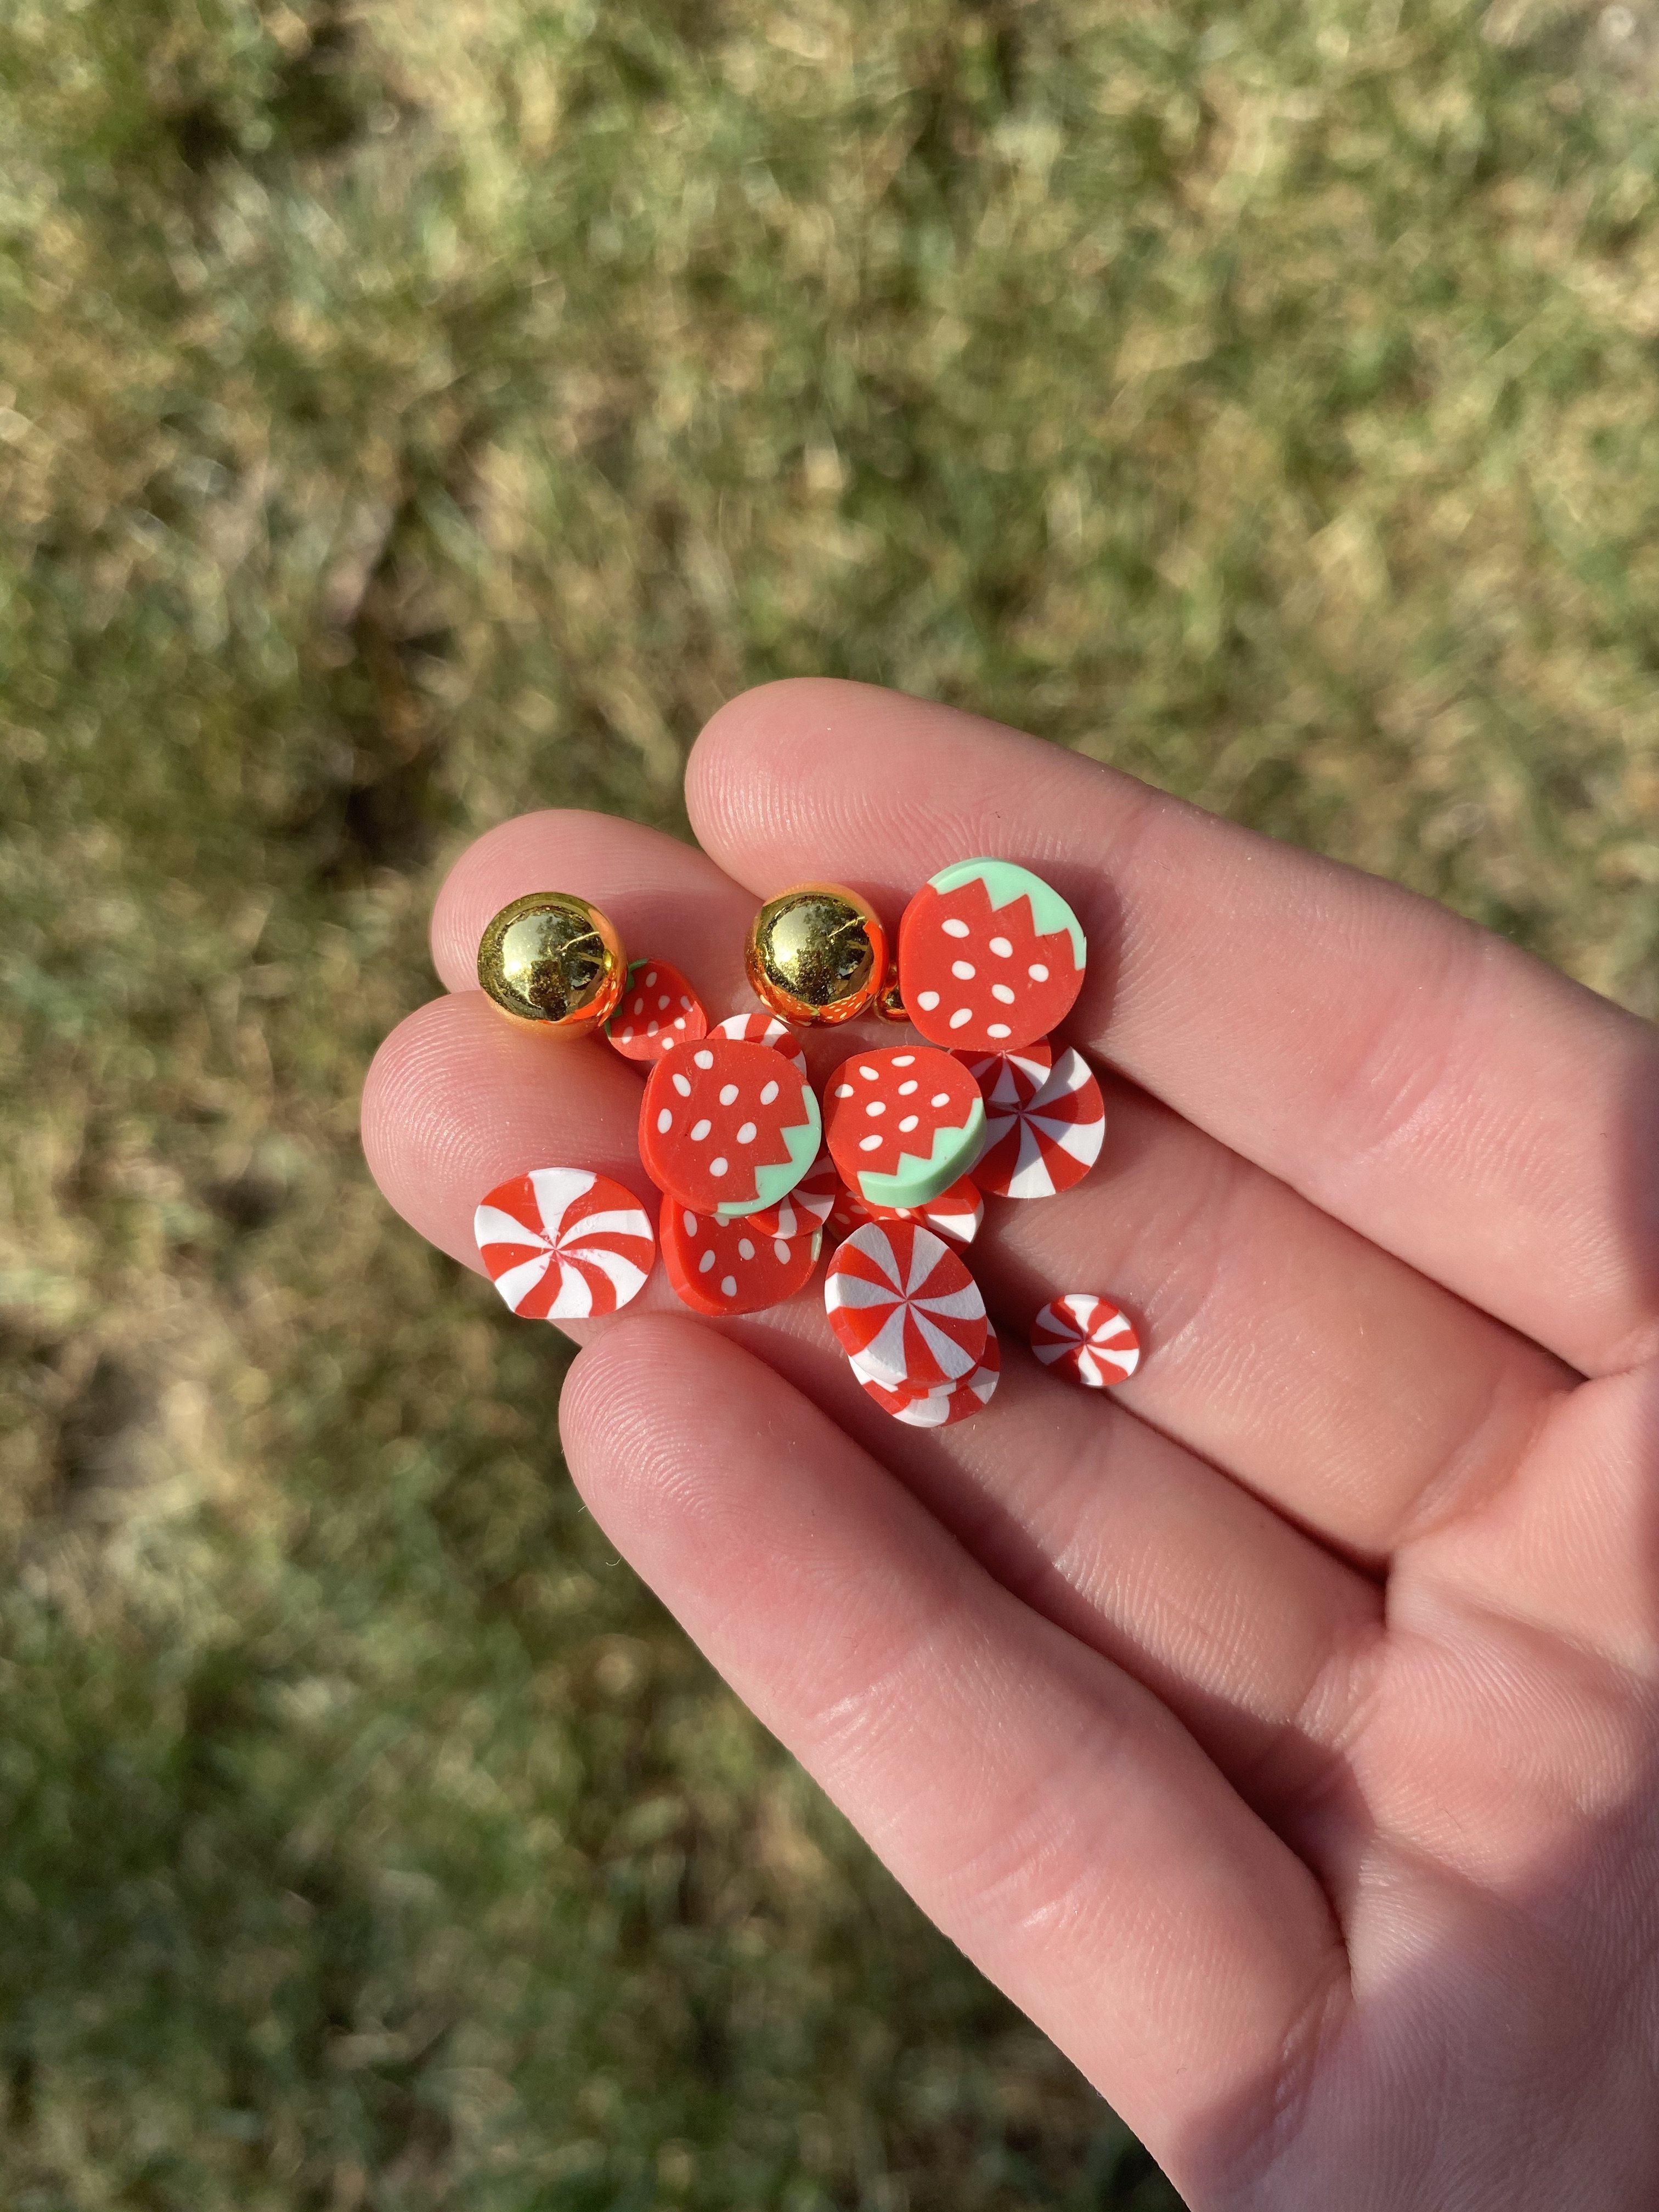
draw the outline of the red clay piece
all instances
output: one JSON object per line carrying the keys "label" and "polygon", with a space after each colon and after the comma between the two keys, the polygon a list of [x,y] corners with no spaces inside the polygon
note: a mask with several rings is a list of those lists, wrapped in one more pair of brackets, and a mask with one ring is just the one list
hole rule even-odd
{"label": "red clay piece", "polygon": [[606,1027],[607,1040],[623,1057],[639,1062],[653,1062],[677,1045],[704,1037],[708,1027],[707,1012],[689,981],[669,963],[652,960],[632,963],[617,1012]]}
{"label": "red clay piece", "polygon": [[683,1206],[672,1196],[664,1196],[659,1224],[665,1267],[672,1289],[684,1304],[699,1314],[715,1318],[758,1312],[793,1297],[809,1282],[822,1250],[822,1236],[816,1229],[789,1240],[764,1236],[754,1226],[754,1217],[723,1221]]}
{"label": "red clay piece", "polygon": [[839,1245],[830,1263],[824,1291],[827,1317],[844,1351],[860,1358],[860,1376],[893,1389],[926,1390],[954,1383],[971,1375],[983,1356],[988,1326],[981,1294],[962,1260],[933,1233],[905,1221],[869,1222]]}
{"label": "red clay piece", "polygon": [[912,899],[901,921],[898,943],[900,991],[911,1023],[929,1042],[957,1049],[1013,1053],[1046,1036],[1062,1022],[1080,990],[1087,953],[1082,932],[1067,902],[1039,878],[1012,862],[978,858],[942,870]]}
{"label": "red clay piece", "polygon": [[1043,1306],[1032,1321],[1030,1340],[1033,1353],[1041,1364],[1088,1389],[1114,1388],[1136,1372],[1141,1353],[1138,1334],[1126,1315],[1109,1300],[1094,1294],[1073,1293],[1056,1299]]}
{"label": "red clay piece", "polygon": [[1051,1040],[1042,1037],[1025,1046],[1018,1053],[986,1054],[962,1052],[956,1055],[975,1078],[988,1114],[996,1108],[1014,1108],[1028,1104],[1046,1081],[1053,1068],[1054,1054]]}
{"label": "red clay piece", "polygon": [[981,1411],[994,1395],[1000,1375],[1000,1346],[994,1330],[990,1329],[981,1361],[972,1374],[956,1384],[927,1392],[893,1391],[862,1373],[859,1358],[848,1362],[861,1387],[885,1412],[905,1425],[927,1428],[951,1425]]}
{"label": "red clay piece", "polygon": [[759,1043],[714,1036],[669,1053],[653,1066],[643,1096],[638,1134],[642,1163],[654,1182],[692,1211],[728,1219],[775,1206],[799,1183],[817,1157],[822,1130],[817,1099],[805,1079],[783,1054]]}
{"label": "red clay piece", "polygon": [[869,1205],[904,1210],[923,1205],[972,1169],[984,1142],[985,1109],[977,1085],[958,1059],[931,1047],[914,1045],[857,1054],[842,1063],[828,1080],[825,1094],[825,1140],[845,1184]]}
{"label": "red clay piece", "polygon": [[474,1235],[489,1274],[509,1309],[525,1317],[560,1321],[605,1316],[629,1304],[643,1286],[654,1260],[655,1246],[649,1218],[631,1190],[591,1170],[555,1167],[532,1170],[498,1185],[475,1209]]}
{"label": "red clay piece", "polygon": [[1069,1048],[1061,1054],[1043,1086],[1026,1105],[988,1109],[987,1146],[975,1170],[975,1180],[984,1194],[1025,1200],[1054,1195],[1079,1183],[1098,1159],[1105,1132],[1104,1106],[1098,1084],[1079,1054]]}

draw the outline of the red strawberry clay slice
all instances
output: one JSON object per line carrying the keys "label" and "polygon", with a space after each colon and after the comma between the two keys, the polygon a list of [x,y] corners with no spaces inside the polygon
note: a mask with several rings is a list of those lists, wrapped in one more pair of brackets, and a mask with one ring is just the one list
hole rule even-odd
{"label": "red strawberry clay slice", "polygon": [[965,1050],[1017,1053],[1056,1028],[1072,1008],[1081,985],[1087,953],[1083,932],[1067,902],[1040,878],[1010,862],[981,857],[956,864],[935,874],[909,903],[899,926],[898,951],[901,996],[913,1025],[933,1043]]}
{"label": "red strawberry clay slice", "polygon": [[687,979],[669,963],[652,960],[632,963],[618,1008],[605,1030],[610,1042],[624,1058],[642,1062],[654,1061],[678,1044],[702,1039],[708,1029],[708,1013]]}
{"label": "red strawberry clay slice", "polygon": [[1054,1056],[1051,1040],[1043,1037],[1024,1047],[1018,1052],[985,1054],[964,1051],[957,1054],[977,1081],[988,1112],[1001,1108],[1018,1108],[1030,1103],[1051,1073]]}
{"label": "red strawberry clay slice", "polygon": [[985,1352],[974,1372],[957,1384],[927,1392],[894,1391],[865,1375],[857,1357],[848,1362],[863,1390],[888,1413],[905,1425],[923,1427],[950,1425],[983,1409],[994,1394],[1000,1376],[1000,1346],[994,1330],[988,1328]]}
{"label": "red strawberry clay slice", "polygon": [[971,1170],[984,1144],[985,1111],[978,1086],[959,1060],[929,1046],[910,1046],[859,1054],[843,1062],[830,1078],[826,1091],[825,1139],[845,1184],[868,1205],[904,1209],[923,1205]]}
{"label": "red strawberry clay slice", "polygon": [[631,1190],[592,1170],[555,1167],[530,1170],[493,1188],[475,1209],[475,1237],[486,1267],[505,1304],[521,1316],[559,1321],[609,1315],[629,1303],[643,1286],[654,1260],[655,1248],[649,1219]]}
{"label": "red strawberry clay slice", "polygon": [[653,1064],[643,1093],[639,1133],[641,1161],[654,1182],[694,1212],[730,1218],[776,1205],[802,1180],[818,1154],[822,1130],[817,1098],[806,1079],[781,1054],[759,1043],[715,1036],[672,1051]]}
{"label": "red strawberry clay slice", "polygon": [[983,1357],[988,1327],[982,1297],[961,1259],[932,1232],[904,1221],[870,1222],[854,1232],[837,1249],[830,1263],[824,1291],[826,1314],[844,1352],[860,1361],[860,1379],[876,1380],[890,1389],[926,1390],[953,1383],[972,1374]]}
{"label": "red strawberry clay slice", "polygon": [[660,1214],[660,1239],[665,1270],[672,1289],[684,1304],[699,1314],[716,1318],[761,1311],[795,1296],[810,1280],[823,1246],[817,1230],[789,1240],[763,1236],[754,1225],[754,1217],[726,1222],[685,1207],[672,1196],[665,1196]]}
{"label": "red strawberry clay slice", "polygon": [[718,1033],[737,1040],[759,1042],[783,1053],[805,1077],[808,1073],[805,1055],[794,1034],[783,1021],[768,1012],[730,1015],[715,1025]]}
{"label": "red strawberry clay slice", "polygon": [[1062,1053],[1041,1090],[1024,1105],[988,1109],[987,1145],[975,1171],[975,1180],[986,1194],[1026,1200],[1053,1195],[1073,1187],[1085,1177],[1100,1156],[1105,1129],[1104,1105],[1098,1083],[1079,1054],[1069,1048]]}

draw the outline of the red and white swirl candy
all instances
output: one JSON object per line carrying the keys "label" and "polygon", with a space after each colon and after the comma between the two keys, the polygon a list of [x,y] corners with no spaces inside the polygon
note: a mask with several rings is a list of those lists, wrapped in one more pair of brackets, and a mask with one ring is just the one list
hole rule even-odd
{"label": "red and white swirl candy", "polygon": [[531,1170],[494,1188],[475,1210],[474,1233],[484,1264],[505,1304],[520,1316],[560,1321],[605,1316],[628,1304],[643,1287],[655,1257],[655,1240],[650,1220],[631,1191],[592,1170],[553,1167]]}
{"label": "red and white swirl candy", "polygon": [[981,1411],[994,1395],[1000,1375],[1000,1346],[994,1329],[988,1329],[986,1347],[974,1372],[957,1383],[926,1392],[893,1390],[866,1375],[858,1357],[848,1362],[866,1394],[893,1418],[908,1425],[927,1427],[951,1425]]}
{"label": "red and white swirl candy", "polygon": [[1074,1293],[1055,1299],[1042,1308],[1032,1322],[1030,1342],[1037,1361],[1088,1389],[1112,1388],[1134,1374],[1140,1357],[1139,1338],[1127,1316],[1113,1303],[1097,1295]]}
{"label": "red and white swirl candy", "polygon": [[860,1379],[872,1379],[894,1390],[928,1391],[971,1376],[982,1358],[988,1328],[982,1296],[962,1260],[933,1232],[905,1221],[871,1221],[854,1231],[838,1248],[830,1263],[824,1291],[828,1319],[844,1351],[860,1361]]}
{"label": "red and white swirl candy", "polygon": [[1050,1196],[1073,1187],[1086,1175],[1100,1156],[1105,1129],[1104,1105],[1098,1084],[1079,1054],[1068,1048],[1058,1058],[1041,1088],[1024,1103],[986,1106],[987,1142],[973,1171],[973,1180],[985,1194],[1024,1200]]}

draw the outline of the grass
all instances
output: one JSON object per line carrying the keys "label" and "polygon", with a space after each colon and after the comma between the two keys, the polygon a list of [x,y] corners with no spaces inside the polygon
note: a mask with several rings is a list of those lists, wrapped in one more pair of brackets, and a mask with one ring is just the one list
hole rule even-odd
{"label": "grass", "polygon": [[445,861],[477,830],[527,803],[578,802],[679,827],[679,763],[702,717],[746,682],[828,669],[968,702],[1449,899],[1647,1013],[1658,1010],[1659,148],[1648,18],[1539,0],[1131,1],[616,0],[13,0],[0,25],[0,955],[6,982],[0,1464],[0,2194],[13,2212],[633,2212],[1152,2211],[1172,2200],[1115,2122],[919,1917],[635,1586],[572,1501],[549,1430],[561,1355],[387,1217],[356,1159],[355,1094],[377,1036],[428,990],[422,920]]}

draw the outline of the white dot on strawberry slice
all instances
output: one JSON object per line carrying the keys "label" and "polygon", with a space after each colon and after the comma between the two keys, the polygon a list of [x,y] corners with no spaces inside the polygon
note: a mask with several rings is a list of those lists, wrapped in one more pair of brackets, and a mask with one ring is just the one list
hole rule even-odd
{"label": "white dot on strawberry slice", "polygon": [[860,1151],[869,1152],[879,1150],[883,1141],[879,1134],[868,1136],[860,1140]]}
{"label": "white dot on strawberry slice", "polygon": [[969,933],[969,924],[959,918],[951,918],[945,921],[941,926],[945,934],[958,938],[966,938]]}
{"label": "white dot on strawberry slice", "polygon": [[756,1246],[748,1237],[739,1237],[738,1249],[740,1255],[744,1261],[751,1261],[756,1255]]}
{"label": "white dot on strawberry slice", "polygon": [[702,1273],[708,1273],[716,1263],[716,1255],[713,1249],[709,1249],[703,1253],[699,1262],[699,1270]]}
{"label": "white dot on strawberry slice", "polygon": [[963,1007],[953,1012],[950,1018],[950,1027],[954,1030],[965,1026],[972,1018],[971,1008]]}
{"label": "white dot on strawberry slice", "polygon": [[690,1132],[691,1141],[699,1142],[705,1140],[711,1133],[712,1122],[707,1118],[702,1118],[694,1124]]}
{"label": "white dot on strawberry slice", "polygon": [[964,961],[957,961],[952,963],[951,974],[957,981],[971,981],[975,977],[976,970],[973,963]]}
{"label": "white dot on strawberry slice", "polygon": [[1011,957],[1013,950],[1012,943],[1007,938],[1001,936],[995,936],[989,940],[989,950],[999,957]]}
{"label": "white dot on strawberry slice", "polygon": [[719,1102],[723,1106],[728,1106],[734,1103],[738,1095],[738,1087],[734,1084],[728,1084],[721,1087],[719,1095]]}
{"label": "white dot on strawberry slice", "polygon": [[737,1293],[737,1283],[734,1276],[728,1274],[721,1279],[720,1288],[723,1295],[728,1298],[734,1298]]}
{"label": "white dot on strawberry slice", "polygon": [[872,1118],[878,1118],[884,1115],[886,1109],[885,1103],[878,1100],[868,1102],[866,1109],[867,1115]]}
{"label": "white dot on strawberry slice", "polygon": [[695,1063],[698,1067],[706,1070],[713,1067],[714,1062],[713,1052],[701,1051],[693,1056]]}
{"label": "white dot on strawberry slice", "polygon": [[992,997],[1003,1005],[1015,1004],[1016,994],[1010,987],[999,983],[992,986]]}
{"label": "white dot on strawberry slice", "polygon": [[1036,963],[1030,965],[1028,969],[1028,975],[1030,980],[1039,982],[1046,982],[1049,978],[1049,969],[1046,963]]}
{"label": "white dot on strawberry slice", "polygon": [[729,1163],[724,1156],[714,1158],[709,1164],[709,1172],[711,1176],[717,1177],[722,1176],[727,1172]]}
{"label": "white dot on strawberry slice", "polygon": [[940,1002],[940,994],[936,991],[922,991],[916,994],[916,1004],[921,1009],[930,1012],[938,1007]]}
{"label": "white dot on strawberry slice", "polygon": [[754,1142],[757,1133],[757,1125],[751,1121],[746,1121],[739,1127],[737,1133],[737,1141],[742,1144],[750,1144]]}
{"label": "white dot on strawberry slice", "polygon": [[760,1095],[760,1103],[763,1105],[770,1106],[779,1096],[779,1085],[775,1082],[769,1082],[763,1087]]}
{"label": "white dot on strawberry slice", "polygon": [[689,1097],[691,1094],[692,1085],[689,1079],[677,1073],[672,1077],[673,1086],[681,1097]]}
{"label": "white dot on strawberry slice", "polygon": [[664,1109],[659,1114],[657,1120],[657,1127],[659,1133],[665,1133],[672,1128],[673,1117],[669,1109]]}

